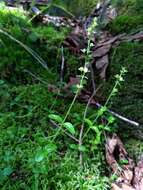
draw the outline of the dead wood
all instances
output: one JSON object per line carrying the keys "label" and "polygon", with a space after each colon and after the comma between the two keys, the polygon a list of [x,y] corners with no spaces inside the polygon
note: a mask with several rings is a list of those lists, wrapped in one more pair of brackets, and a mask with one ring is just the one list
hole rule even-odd
{"label": "dead wood", "polygon": [[106,158],[107,162],[112,170],[113,174],[116,174],[117,178],[115,182],[112,183],[112,190],[142,190],[143,188],[143,160],[139,161],[136,167],[135,164],[133,160],[129,157],[127,152],[124,147],[122,142],[118,136],[116,135],[118,134],[113,134],[113,136],[111,137],[107,137],[106,146]]}

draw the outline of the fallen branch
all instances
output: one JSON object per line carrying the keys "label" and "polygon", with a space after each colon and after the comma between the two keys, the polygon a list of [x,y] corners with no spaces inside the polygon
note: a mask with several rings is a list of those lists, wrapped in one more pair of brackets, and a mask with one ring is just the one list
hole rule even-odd
{"label": "fallen branch", "polygon": [[[122,120],[123,121],[124,121],[132,125],[136,126],[140,126],[140,124],[125,117],[111,110],[107,109],[107,111],[116,117]],[[100,108],[101,106],[102,108],[102,105],[96,102],[95,101],[96,106]]]}

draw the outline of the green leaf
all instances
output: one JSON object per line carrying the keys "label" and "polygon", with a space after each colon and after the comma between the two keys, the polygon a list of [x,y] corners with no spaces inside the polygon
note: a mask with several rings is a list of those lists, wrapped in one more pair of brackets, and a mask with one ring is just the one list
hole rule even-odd
{"label": "green leaf", "polygon": [[129,163],[130,162],[126,159],[121,159],[120,162],[120,164],[125,165]]}
{"label": "green leaf", "polygon": [[75,130],[73,125],[69,122],[65,122],[63,125],[70,133],[74,135],[75,134]]}
{"label": "green leaf", "polygon": [[36,42],[38,39],[38,35],[37,37],[36,33],[32,33],[28,36],[31,41],[32,42]]}
{"label": "green leaf", "polygon": [[70,148],[76,150],[78,149],[78,145],[76,144],[70,144]]}
{"label": "green leaf", "polygon": [[96,135],[96,139],[94,140],[94,144],[96,144],[97,145],[101,143],[101,133],[99,133]]}
{"label": "green leaf", "polygon": [[63,119],[58,115],[54,114],[49,114],[48,117],[53,120],[59,123],[62,123]]}
{"label": "green leaf", "polygon": [[4,83],[4,81],[2,80],[0,80],[0,85],[3,85]]}
{"label": "green leaf", "polygon": [[32,168],[32,172],[36,174],[47,174],[48,172],[48,168],[46,164],[42,164],[38,165],[35,165],[37,166]]}
{"label": "green leaf", "polygon": [[85,123],[87,123],[89,127],[92,127],[93,126],[93,122],[91,120],[87,119],[85,119]]}
{"label": "green leaf", "polygon": [[56,151],[57,147],[55,144],[49,144],[45,146],[44,149],[46,152],[48,154]]}
{"label": "green leaf", "polygon": [[47,155],[45,150],[41,149],[36,153],[35,160],[37,162],[41,162]]}
{"label": "green leaf", "polygon": [[107,108],[104,106],[99,109],[97,114],[99,115],[97,116],[102,116],[104,113],[105,112],[107,111]]}
{"label": "green leaf", "polygon": [[80,150],[78,151],[85,152],[86,151],[86,147],[82,145],[79,145],[78,149]]}
{"label": "green leaf", "polygon": [[100,133],[100,129],[99,131],[98,126],[92,126],[91,129],[93,129],[98,135]]}
{"label": "green leaf", "polygon": [[51,144],[46,145],[45,147],[40,149],[41,150],[38,150],[36,154],[35,159],[36,162],[40,162],[45,158],[49,155],[47,154],[49,154],[56,151],[57,147],[56,145],[51,143]]}
{"label": "green leaf", "polygon": [[110,124],[114,123],[115,119],[113,116],[109,116],[108,121]]}
{"label": "green leaf", "polygon": [[2,173],[3,173],[3,176],[9,176],[13,171],[14,170],[10,167],[6,167],[6,169],[5,167]]}
{"label": "green leaf", "polygon": [[104,130],[110,132],[111,130],[111,129],[109,126],[105,126]]}

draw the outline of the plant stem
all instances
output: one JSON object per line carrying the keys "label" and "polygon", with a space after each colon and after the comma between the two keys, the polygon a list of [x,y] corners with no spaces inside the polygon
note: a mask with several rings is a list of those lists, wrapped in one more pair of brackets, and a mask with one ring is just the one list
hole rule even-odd
{"label": "plant stem", "polygon": [[[59,134],[61,130],[61,129],[63,126],[63,125],[65,122],[70,113],[73,106],[80,92],[81,88],[82,87],[84,78],[85,78],[86,72],[83,72],[82,76],[81,77],[80,83],[79,84],[79,88],[78,88],[74,97],[70,105],[69,109],[68,109],[64,118],[61,124],[60,123],[60,127],[57,131],[53,139],[53,142]],[[86,57],[84,67],[85,68],[89,63],[90,48],[90,38],[88,41],[88,45],[86,51]]]}

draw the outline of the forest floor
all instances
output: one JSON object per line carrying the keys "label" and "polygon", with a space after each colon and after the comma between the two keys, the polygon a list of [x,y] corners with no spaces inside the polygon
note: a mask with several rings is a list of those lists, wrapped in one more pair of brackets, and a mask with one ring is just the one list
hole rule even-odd
{"label": "forest floor", "polygon": [[[118,8],[120,10],[117,17],[107,24],[105,19],[101,26],[97,23],[94,39],[92,39],[88,50],[88,41],[84,32],[81,28],[81,21],[77,19],[56,17],[58,26],[53,23],[53,17],[48,17],[41,15],[32,17],[28,12],[21,9],[9,8],[0,3],[0,98],[1,102],[0,107],[0,144],[1,148],[0,153],[0,188],[3,190],[65,190],[106,190],[110,189],[114,182],[118,185],[111,188],[115,189],[138,189],[137,184],[140,177],[133,182],[132,172],[135,168],[138,172],[142,169],[142,162],[138,167],[134,168],[141,159],[143,151],[142,136],[142,131],[143,119],[142,115],[143,105],[143,66],[142,62],[143,58],[143,15],[141,9],[141,5],[139,7],[135,4],[124,5],[124,9]],[[74,102],[73,100],[79,88],[78,84],[85,72],[83,89],[78,92]],[[84,66],[85,60],[92,63],[86,71]],[[119,158],[112,154],[118,146],[119,150],[115,153]],[[123,177],[121,183],[121,173],[126,175],[127,179]],[[131,170],[131,173],[126,173],[125,168]],[[112,163],[116,161],[119,163],[114,167]],[[119,187],[118,183],[128,186]],[[48,18],[52,23],[46,24]],[[122,139],[123,144],[117,135]],[[119,173],[115,170],[122,171]]]}

